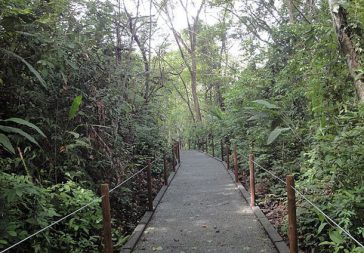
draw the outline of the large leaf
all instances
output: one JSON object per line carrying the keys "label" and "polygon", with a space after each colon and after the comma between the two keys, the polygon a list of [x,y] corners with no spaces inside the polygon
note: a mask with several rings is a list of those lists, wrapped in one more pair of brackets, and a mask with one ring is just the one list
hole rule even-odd
{"label": "large leaf", "polygon": [[256,101],[252,101],[254,102],[264,106],[265,107],[269,109],[276,109],[280,108],[278,106],[271,103],[265,100],[254,100]]}
{"label": "large leaf", "polygon": [[10,119],[2,120],[3,121],[12,122],[23,125],[27,126],[34,129],[35,130],[41,135],[44,137],[46,137],[46,135],[35,125],[31,123],[30,122],[20,118],[8,118]]}
{"label": "large leaf", "polygon": [[268,145],[275,141],[278,136],[282,133],[286,131],[290,130],[290,128],[277,128],[279,127],[276,128],[269,134],[267,142]]}
{"label": "large leaf", "polygon": [[218,107],[213,108],[210,112],[211,114],[211,115],[216,117],[217,119],[221,120],[223,118],[223,114],[222,110]]}
{"label": "large leaf", "polygon": [[78,111],[82,101],[82,95],[78,95],[80,96],[76,96],[73,101],[70,109],[68,118],[71,119],[72,119],[76,116],[77,112]]}
{"label": "large leaf", "polygon": [[329,232],[329,236],[331,240],[335,243],[339,245],[343,243],[344,241],[343,237],[342,236],[338,230],[333,230]]}
{"label": "large leaf", "polygon": [[252,116],[247,120],[249,121],[260,120],[268,118],[270,116],[266,113],[262,112],[255,112],[254,111],[253,116]]}
{"label": "large leaf", "polygon": [[11,127],[0,125],[0,130],[1,130],[8,133],[15,133],[20,135],[24,137],[31,142],[39,146],[39,145],[35,139],[30,135],[22,130],[18,128]]}
{"label": "large leaf", "polygon": [[39,72],[28,62],[22,57],[12,52],[2,48],[0,48],[0,50],[13,57],[19,60],[25,64],[28,68],[36,77],[44,88],[47,89],[47,85],[43,78],[41,76]]}
{"label": "large leaf", "polygon": [[15,151],[9,139],[6,135],[0,133],[0,145],[1,145],[8,151],[13,154],[15,154]]}

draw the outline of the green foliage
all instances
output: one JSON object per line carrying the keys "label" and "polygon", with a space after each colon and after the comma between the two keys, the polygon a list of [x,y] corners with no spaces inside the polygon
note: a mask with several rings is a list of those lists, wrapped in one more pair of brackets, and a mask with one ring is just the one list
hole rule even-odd
{"label": "green foliage", "polygon": [[[15,58],[19,60],[25,64],[32,73],[33,73],[44,88],[47,88],[47,86],[45,82],[38,71],[28,62],[22,57],[18,55],[3,48],[0,48],[0,50],[6,54],[10,55],[10,56]],[[22,13],[25,14],[29,14],[27,13]]]}
{"label": "green foliage", "polygon": [[[238,154],[243,158],[254,152],[257,162],[281,178],[289,174],[295,174],[297,178],[297,187],[320,208],[360,241],[363,241],[363,204],[363,173],[363,107],[358,103],[345,58],[341,54],[326,2],[317,2],[313,7],[306,3],[298,3],[294,12],[295,23],[288,23],[287,6],[278,9],[264,1],[259,1],[252,5],[243,6],[241,11],[231,10],[240,19],[235,24],[242,27],[242,32],[235,32],[244,39],[241,44],[246,58],[244,65],[233,74],[230,68],[221,68],[219,72],[236,77],[222,86],[223,105],[212,101],[201,93],[200,98],[207,109],[204,116],[205,122],[186,129],[184,135],[200,143],[208,136],[214,136],[215,144],[215,155],[220,140],[238,145]],[[357,244],[334,226],[321,215],[316,215],[316,210],[305,201],[299,200],[298,216],[300,245],[308,251],[312,249],[318,252],[362,252]],[[362,0],[340,2],[346,9],[349,22],[348,26],[362,65],[363,38],[357,35],[363,33],[363,15]],[[285,199],[284,187],[277,185],[268,173],[257,171],[257,181],[268,188],[269,195],[259,196],[261,202],[267,202],[265,196],[282,204]],[[209,84],[218,79],[201,78],[202,83]],[[282,223],[280,230],[286,233],[286,224]],[[207,93],[213,89],[208,86],[203,90]],[[363,69],[358,69],[358,79]]]}
{"label": "green foliage", "polygon": [[[21,129],[19,128],[11,127],[3,125],[0,125],[0,130],[4,133],[6,133],[6,135],[0,133],[0,145],[4,147],[7,151],[15,155],[15,151],[13,146],[9,138],[10,137],[14,134],[19,135],[23,137],[27,140],[39,146],[38,142],[37,142],[33,136],[27,133]],[[11,118],[4,120],[0,120],[0,121],[5,122],[11,122],[26,126],[31,128],[37,131],[42,137],[46,137],[44,133],[35,125],[23,119],[19,118]]]}
{"label": "green foliage", "polygon": [[267,142],[268,145],[272,143],[277,139],[279,135],[286,131],[290,130],[290,128],[277,128],[279,127],[276,128],[269,134]]}
{"label": "green foliage", "polygon": [[[159,107],[161,91],[160,72],[153,67],[150,71],[150,94],[145,94],[143,59],[133,48],[127,49],[116,46],[115,26],[129,21],[124,12],[120,14],[112,2],[60,0],[40,1],[6,0],[0,2],[0,105],[0,171],[13,183],[0,186],[9,190],[10,196],[14,195],[18,180],[29,180],[17,185],[28,185],[34,192],[25,194],[6,205],[10,213],[8,223],[16,221],[20,239],[58,218],[76,209],[94,198],[101,182],[108,182],[112,185],[152,157],[160,157],[167,145],[166,130],[161,127],[165,120],[160,118],[164,108]],[[99,238],[99,210],[90,208],[39,236],[18,248],[44,252],[99,252],[101,244]],[[121,212],[114,211],[114,233],[119,248],[125,241],[125,234],[130,231],[143,211],[143,203],[130,202],[118,207],[126,210],[131,223],[125,224]],[[2,231],[3,245],[13,243],[17,240],[13,232]],[[130,41],[129,34],[120,32],[121,42]],[[26,211],[40,218],[29,223]],[[53,208],[57,213],[48,214],[42,213]],[[115,52],[120,52],[120,61],[116,62]],[[19,146],[19,158],[15,152]],[[146,28],[142,25],[140,33]]]}
{"label": "green foliage", "polygon": [[33,239],[25,242],[18,252],[27,252],[30,248],[35,252],[40,252],[56,250],[71,252],[99,252],[100,246],[100,240],[98,231],[101,227],[101,210],[99,206],[100,202],[92,191],[81,188],[71,181],[46,188],[40,187],[31,182],[28,177],[12,175],[5,173],[1,173],[0,178],[1,208],[0,212],[2,217],[0,224],[0,232],[1,236],[0,245],[1,250],[25,238],[31,234],[86,204],[90,203],[96,199],[95,203],[88,208],[68,219],[39,234]]}
{"label": "green foliage", "polygon": [[78,95],[80,96],[76,96],[73,101],[69,112],[68,119],[72,119],[76,116],[77,112],[78,111],[82,101],[82,95]]}
{"label": "green foliage", "polygon": [[2,134],[0,134],[0,144],[9,152],[13,154],[15,154],[15,152],[14,148],[11,143],[9,139],[6,135]]}

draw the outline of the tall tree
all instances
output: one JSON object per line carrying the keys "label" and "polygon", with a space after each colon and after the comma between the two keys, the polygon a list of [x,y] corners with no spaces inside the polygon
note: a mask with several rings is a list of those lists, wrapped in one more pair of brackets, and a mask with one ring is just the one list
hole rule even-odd
{"label": "tall tree", "polygon": [[337,38],[341,48],[342,53],[345,55],[347,61],[347,65],[351,76],[354,80],[354,82],[359,100],[364,103],[364,76],[358,72],[362,66],[360,62],[360,51],[356,49],[356,48],[352,39],[354,31],[348,27],[348,14],[345,8],[336,0],[328,0],[333,23],[336,31]]}
{"label": "tall tree", "polygon": [[[164,11],[167,16],[168,23],[172,31],[181,56],[189,72],[191,80],[191,88],[193,103],[194,107],[195,117],[197,121],[202,121],[200,105],[197,93],[197,57],[196,53],[197,49],[197,39],[199,26],[199,22],[200,14],[205,4],[205,0],[201,1],[196,13],[193,17],[189,16],[188,1],[184,2],[181,0],[179,2],[183,9],[185,13],[186,21],[188,26],[187,31],[187,37],[185,40],[180,33],[175,29],[170,11],[168,8],[168,5],[164,5]],[[186,56],[186,51],[189,57]]]}

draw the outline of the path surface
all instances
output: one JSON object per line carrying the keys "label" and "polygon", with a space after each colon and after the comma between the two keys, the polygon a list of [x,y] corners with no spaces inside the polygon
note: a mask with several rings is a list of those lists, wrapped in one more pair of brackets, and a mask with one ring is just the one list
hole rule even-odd
{"label": "path surface", "polygon": [[183,253],[198,252],[233,253],[237,252],[256,253],[264,252],[277,253],[272,243],[245,200],[241,196],[236,187],[220,162],[206,155],[196,151],[184,151],[181,156],[182,164],[141,238],[133,252],[170,252]]}

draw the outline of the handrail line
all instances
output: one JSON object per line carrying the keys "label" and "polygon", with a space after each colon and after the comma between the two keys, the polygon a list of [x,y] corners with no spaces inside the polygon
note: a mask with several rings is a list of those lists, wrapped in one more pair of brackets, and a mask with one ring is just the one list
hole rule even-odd
{"label": "handrail line", "polygon": [[[350,234],[350,232],[343,228],[336,222],[319,208],[318,206],[311,201],[302,193],[295,188],[296,187],[291,186],[292,189],[306,201],[313,207],[318,211],[327,219],[333,224],[337,227],[343,232],[351,239],[361,247],[364,248],[364,245],[361,243],[354,237]],[[286,186],[287,184],[285,181],[269,170],[265,168],[253,160],[251,161],[260,168],[268,173],[273,177],[282,183]],[[222,163],[225,168],[230,169],[226,167],[223,160],[221,160]],[[240,157],[244,159],[242,160],[249,161],[247,158],[243,157]]]}
{"label": "handrail line", "polygon": [[[97,198],[85,205],[72,212],[61,218],[55,221],[49,225],[39,230],[25,238],[16,243],[1,251],[0,253],[4,253],[9,250],[17,246],[49,228],[68,218],[72,216],[81,211],[87,207],[95,203],[104,197],[104,195]],[[113,188],[109,190],[109,193],[111,193],[115,190],[129,181],[145,170],[148,166],[149,165],[147,165],[119,184],[117,185]],[[150,163],[152,164],[156,161],[154,159],[154,161]]]}
{"label": "handrail line", "polygon": [[[326,218],[342,231],[350,238],[360,246],[364,249],[364,245],[360,243],[357,239],[352,236],[349,231],[346,230],[339,225],[330,217],[321,210],[318,206],[308,199],[305,195],[295,188],[296,187],[291,186],[292,189],[305,200],[318,211]],[[252,162],[260,168],[267,172],[275,178],[281,182],[285,185],[286,185],[286,182],[270,171],[257,163],[254,161]]]}
{"label": "handrail line", "polygon": [[[118,188],[129,181],[142,172],[149,166],[147,165],[141,169],[125,180],[111,189],[110,188],[109,193],[111,193]],[[151,162],[151,164],[155,163],[153,162],[155,161]]]}
{"label": "handrail line", "polygon": [[95,199],[89,203],[76,210],[69,214],[54,222],[47,226],[32,234],[18,242],[1,251],[0,253],[3,253],[15,247],[31,238],[40,233],[55,225],[73,215],[77,213],[82,210],[91,205],[100,199],[101,199],[105,196],[102,196]]}

